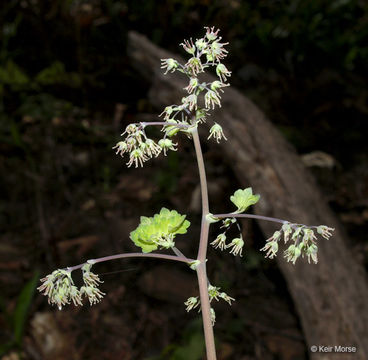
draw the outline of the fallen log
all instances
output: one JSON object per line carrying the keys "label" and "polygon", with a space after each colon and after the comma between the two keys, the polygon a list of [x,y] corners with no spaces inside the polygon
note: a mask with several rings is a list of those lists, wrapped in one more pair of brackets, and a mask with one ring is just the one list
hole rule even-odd
{"label": "fallen log", "polygon": [[[299,261],[294,267],[279,255],[277,262],[286,280],[300,318],[308,346],[355,346],[357,350],[354,354],[340,354],[339,359],[368,359],[368,290],[366,274],[363,267],[353,256],[346,242],[346,235],[342,226],[331,210],[311,175],[304,166],[295,150],[282,136],[257,106],[237,90],[229,87],[222,96],[222,108],[214,111],[213,117],[222,125],[225,134],[231,141],[221,143],[223,154],[228,158],[240,183],[245,187],[251,185],[256,192],[262,194],[262,200],[255,208],[255,213],[285,219],[294,222],[312,225],[326,224],[336,229],[330,241],[319,240],[319,264],[310,265],[304,261]],[[185,77],[177,73],[164,75],[160,68],[160,58],[177,58],[180,62],[180,57],[155,46],[143,36],[131,31],[129,35],[128,52],[132,63],[143,77],[152,84],[148,95],[151,103],[158,108],[179,103],[184,93],[181,89],[187,85]],[[258,222],[264,234],[271,235],[275,230],[274,225],[267,222]],[[322,359],[324,354],[309,352],[311,359]]]}

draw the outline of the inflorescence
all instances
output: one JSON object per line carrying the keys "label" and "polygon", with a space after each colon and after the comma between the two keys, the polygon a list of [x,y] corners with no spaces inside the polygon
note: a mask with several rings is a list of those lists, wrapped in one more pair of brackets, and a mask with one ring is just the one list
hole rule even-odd
{"label": "inflorescence", "polygon": [[[208,292],[210,304],[213,300],[219,301],[221,299],[225,301],[231,306],[233,301],[235,301],[235,299],[231,297],[224,292],[220,292],[221,288],[220,287],[216,287],[210,284],[208,286]],[[189,297],[185,303],[184,304],[186,307],[186,311],[188,312],[200,306],[200,301],[198,295],[197,297]],[[216,319],[215,310],[211,307],[211,317],[212,325],[214,326]],[[199,311],[197,312],[200,312],[200,308]]]}
{"label": "inflorescence", "polygon": [[[119,155],[124,156],[126,152],[130,158],[127,163],[128,167],[135,165],[135,167],[141,166],[150,159],[157,156],[162,152],[166,155],[168,150],[177,151],[177,144],[170,139],[180,131],[185,133],[190,137],[192,128],[205,121],[208,111],[213,110],[217,106],[221,107],[221,95],[223,88],[229,86],[228,79],[232,74],[221,61],[227,56],[227,50],[223,47],[229,43],[221,43],[222,38],[218,36],[219,30],[207,27],[205,37],[195,40],[185,40],[181,45],[186,52],[191,56],[185,64],[181,64],[176,60],[171,58],[161,59],[161,68],[165,70],[165,74],[178,71],[188,76],[189,84],[183,89],[189,94],[182,98],[180,104],[167,106],[161,114],[164,120],[161,124],[164,137],[157,142],[147,137],[144,127],[150,123],[129,124],[121,135],[125,138],[113,147]],[[227,140],[220,125],[215,123],[210,129],[208,139],[213,138],[218,142],[223,139]],[[206,69],[213,67],[219,80],[208,82],[201,81],[200,77]]]}
{"label": "inflorescence", "polygon": [[298,258],[306,256],[309,264],[311,261],[316,264],[318,263],[318,258],[317,256],[318,248],[316,243],[317,237],[314,230],[324,238],[328,240],[332,235],[333,228],[324,225],[316,226],[309,226],[298,224],[293,224],[285,221],[280,230],[275,232],[266,242],[266,245],[260,250],[266,252],[265,258],[274,258],[277,254],[279,247],[278,243],[283,237],[285,245],[289,241],[293,243],[284,251],[284,256],[288,262],[292,262],[294,265]]}
{"label": "inflorescence", "polygon": [[70,273],[72,272],[67,269],[58,269],[40,280],[43,284],[37,288],[43,295],[48,296],[48,303],[57,306],[60,311],[63,305],[64,306],[73,302],[74,306],[83,305],[82,299],[84,297],[88,298],[90,305],[96,304],[102,299],[105,294],[98,289],[99,283],[103,283],[102,282],[97,274],[91,272],[92,264],[87,262],[82,268],[83,280],[84,284],[79,290],[75,285]]}

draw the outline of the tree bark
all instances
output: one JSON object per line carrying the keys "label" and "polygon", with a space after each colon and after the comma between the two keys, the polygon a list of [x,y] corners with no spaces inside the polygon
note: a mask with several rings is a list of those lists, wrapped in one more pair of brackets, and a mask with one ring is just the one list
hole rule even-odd
{"label": "tree bark", "polygon": [[[255,207],[255,213],[285,219],[293,222],[314,225],[325,224],[335,228],[333,236],[329,241],[319,239],[319,264],[310,266],[306,261],[301,260],[294,266],[284,260],[281,254],[277,257],[277,262],[286,280],[300,317],[308,346],[316,345],[333,346],[356,346],[357,350],[355,354],[340,354],[338,359],[368,359],[368,293],[367,278],[363,266],[356,261],[345,241],[346,235],[336,216],[333,214],[311,175],[303,165],[294,148],[287,142],[256,105],[234,88],[225,88],[222,98],[222,108],[215,110],[212,116],[222,126],[228,141],[220,142],[223,152],[237,175],[239,182],[245,187],[251,184],[255,192],[261,194],[261,200]],[[173,104],[179,104],[181,98],[185,95],[182,89],[187,85],[186,77],[177,73],[164,75],[160,68],[160,59],[173,57],[180,61],[180,57],[157,47],[146,38],[132,31],[129,35],[128,53],[138,72],[152,84],[149,93],[149,98],[152,104],[160,108]],[[265,235],[270,236],[276,229],[274,224],[260,221],[259,224]],[[311,359],[326,359],[331,355],[311,352],[307,349]]]}

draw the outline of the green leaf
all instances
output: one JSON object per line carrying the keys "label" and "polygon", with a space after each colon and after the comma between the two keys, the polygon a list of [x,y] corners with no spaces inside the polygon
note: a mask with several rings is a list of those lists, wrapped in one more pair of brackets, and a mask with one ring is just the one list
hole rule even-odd
{"label": "green leaf", "polygon": [[49,67],[45,68],[37,74],[34,80],[38,83],[42,85],[47,85],[64,84],[73,87],[79,87],[81,84],[81,79],[79,75],[75,73],[70,73],[66,72],[65,65],[59,61],[54,61]]}
{"label": "green leaf", "polygon": [[186,215],[180,215],[177,211],[164,208],[162,208],[159,214],[155,214],[152,218],[141,216],[141,221],[139,225],[130,235],[131,240],[139,247],[141,247],[144,253],[149,253],[159,248],[157,247],[168,248],[174,246],[173,240],[176,234],[185,234],[190,225],[189,221],[185,220]]}
{"label": "green leaf", "polygon": [[26,85],[31,81],[28,77],[17,64],[10,60],[8,60],[4,67],[0,67],[0,82],[4,84],[7,84],[13,88],[17,88]]}
{"label": "green leaf", "polygon": [[237,207],[237,211],[234,213],[240,213],[246,211],[248,207],[257,203],[260,197],[260,195],[256,194],[257,195],[253,195],[251,186],[250,187],[243,190],[240,189],[236,191],[235,192],[230,198],[230,199]]}
{"label": "green leaf", "polygon": [[33,298],[33,296],[39,280],[39,271],[36,271],[33,277],[27,283],[23,288],[18,298],[16,308],[15,308],[13,321],[15,344],[20,345],[22,338],[24,330],[24,326],[27,318],[29,308]]}

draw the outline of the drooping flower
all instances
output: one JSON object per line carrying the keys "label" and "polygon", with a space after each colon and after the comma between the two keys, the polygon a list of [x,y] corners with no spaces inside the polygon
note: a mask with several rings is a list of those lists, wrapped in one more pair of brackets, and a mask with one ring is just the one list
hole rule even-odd
{"label": "drooping flower", "polygon": [[140,165],[142,167],[143,167],[143,163],[149,159],[144,153],[141,149],[138,148],[131,151],[129,161],[127,162],[127,166],[129,167],[133,165],[133,163],[135,164],[135,168],[136,168]]}
{"label": "drooping flower", "polygon": [[169,139],[165,138],[167,139],[163,139],[159,140],[158,144],[163,150],[165,157],[166,155],[167,150],[177,151],[177,144],[173,143],[173,141]]}
{"label": "drooping flower", "polygon": [[82,286],[80,292],[81,294],[86,296],[88,299],[91,306],[100,302],[104,295],[107,295],[101,291],[97,288],[93,286],[89,286],[85,285],[86,286]]}
{"label": "drooping flower", "polygon": [[284,255],[286,259],[288,262],[292,262],[295,266],[296,259],[297,260],[301,254],[301,251],[298,246],[292,245],[290,245],[287,250],[284,251]]}
{"label": "drooping flower", "polygon": [[199,306],[200,302],[198,298],[199,297],[189,297],[186,302],[183,303],[186,305],[186,311],[188,312],[195,308]]}
{"label": "drooping flower", "polygon": [[311,229],[308,228],[303,230],[304,234],[303,237],[303,241],[305,245],[310,244],[308,243],[313,243],[318,238],[315,235],[314,231]]}
{"label": "drooping flower", "polygon": [[318,258],[317,256],[318,248],[315,244],[311,244],[306,250],[306,254],[308,259],[308,263],[310,263],[310,258],[316,265],[318,262]]}
{"label": "drooping flower", "polygon": [[219,39],[213,42],[212,43],[207,50],[211,57],[215,60],[220,61],[226,57],[228,52],[224,47],[224,45],[226,45],[229,43],[221,43],[218,41],[222,39],[220,37]]}
{"label": "drooping flower", "polygon": [[192,94],[188,96],[183,98],[182,100],[183,104],[187,105],[190,111],[197,109],[197,96],[194,94]]}
{"label": "drooping flower", "polygon": [[160,153],[162,149],[162,148],[151,139],[147,138],[145,142],[145,144],[146,146],[144,151],[147,156],[151,158],[154,156],[157,157]]}
{"label": "drooping flower", "polygon": [[293,230],[290,224],[291,223],[284,223],[282,227],[282,230],[284,234],[284,242],[285,244],[289,241],[290,235],[291,234]]}
{"label": "drooping flower", "polygon": [[261,251],[265,251],[267,252],[265,256],[267,259],[267,257],[271,259],[277,255],[278,247],[278,242],[273,240],[269,241],[268,241],[265,246],[261,249]]}
{"label": "drooping flower", "polygon": [[205,95],[204,100],[205,98],[205,107],[210,110],[211,106],[213,110],[215,107],[215,105],[219,105],[217,106],[221,107],[220,95],[214,91],[212,90],[208,90]]}
{"label": "drooping flower", "polygon": [[212,82],[210,88],[218,94],[218,90],[222,92],[225,92],[220,88],[226,87],[231,85],[228,83],[224,83],[221,81],[219,81],[217,80]]}
{"label": "drooping flower", "polygon": [[103,283],[103,281],[101,281],[98,275],[92,272],[91,273],[92,264],[90,263],[85,263],[82,268],[83,278],[83,282],[84,282],[86,286],[96,287],[99,286],[100,283]]}
{"label": "drooping flower", "polygon": [[231,306],[233,304],[230,302],[235,301],[235,299],[229,296],[224,292],[221,292],[219,295],[219,297],[223,299],[225,301]]}
{"label": "drooping flower", "polygon": [[159,116],[165,115],[164,116],[164,120],[168,120],[173,112],[174,111],[173,106],[168,106],[167,107],[166,106],[164,110]]}
{"label": "drooping flower", "polygon": [[166,70],[164,74],[166,74],[170,71],[173,73],[178,67],[179,65],[177,61],[171,58],[167,58],[169,59],[161,59],[161,68]]}
{"label": "drooping flower", "polygon": [[214,310],[211,306],[210,313],[210,314],[212,326],[214,326],[216,321],[216,315]]}
{"label": "drooping flower", "polygon": [[198,75],[196,74],[203,72],[203,67],[200,58],[196,57],[193,57],[189,59],[185,65],[185,69],[190,72],[190,74],[194,76],[194,77]]}
{"label": "drooping flower", "polygon": [[327,226],[325,225],[321,225],[317,227],[317,231],[321,236],[327,240],[332,236],[332,231],[336,230],[335,229]]}
{"label": "drooping flower", "polygon": [[231,75],[231,72],[227,69],[225,65],[221,63],[219,63],[216,68],[216,73],[219,77],[221,81],[226,82],[228,77],[232,76]]}
{"label": "drooping flower", "polygon": [[226,248],[226,237],[225,233],[221,233],[221,235],[220,233],[212,243],[211,241],[211,245],[214,246],[215,249],[220,248],[221,252],[222,251]]}
{"label": "drooping flower", "polygon": [[127,146],[126,142],[122,141],[118,142],[112,149],[117,149],[116,152],[116,154],[118,154],[122,156],[123,156],[126,151],[128,150],[128,146]]}
{"label": "drooping flower", "polygon": [[231,248],[230,253],[231,254],[232,254],[235,256],[240,255],[241,258],[242,256],[242,252],[244,244],[244,242],[241,235],[239,236],[241,237],[233,239],[227,246],[226,244],[226,248]]}
{"label": "drooping flower", "polygon": [[193,91],[198,85],[198,79],[196,78],[191,78],[188,86],[184,88],[190,95]]}
{"label": "drooping flower", "polygon": [[224,138],[226,141],[227,139],[224,134],[223,131],[222,127],[219,124],[215,123],[216,124],[212,126],[209,132],[210,134],[207,139],[209,139],[212,137],[219,143],[222,138]]}
{"label": "drooping flower", "polygon": [[62,269],[58,269],[53,272],[40,280],[43,284],[37,289],[44,294],[42,295],[48,296],[48,304],[55,304],[60,311],[63,305],[64,306],[72,301],[76,305],[82,305],[79,291],[74,285],[71,275],[70,271]]}

